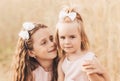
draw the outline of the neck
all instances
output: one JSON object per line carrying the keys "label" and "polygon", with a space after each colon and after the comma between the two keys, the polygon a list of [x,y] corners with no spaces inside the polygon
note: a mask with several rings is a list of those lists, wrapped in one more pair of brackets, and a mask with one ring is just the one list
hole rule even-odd
{"label": "neck", "polygon": [[79,50],[73,53],[67,53],[66,55],[68,59],[72,61],[73,60],[77,59],[83,56],[84,55],[84,51]]}
{"label": "neck", "polygon": [[52,70],[52,66],[53,60],[38,60],[39,64],[42,66],[45,71],[51,71]]}
{"label": "neck", "polygon": [[69,53],[65,53],[69,56],[78,56],[82,55],[83,51],[79,50]]}

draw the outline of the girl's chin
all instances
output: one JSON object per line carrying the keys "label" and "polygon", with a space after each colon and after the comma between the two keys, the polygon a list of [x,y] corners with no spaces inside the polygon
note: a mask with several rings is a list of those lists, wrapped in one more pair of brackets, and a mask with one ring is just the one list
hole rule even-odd
{"label": "girl's chin", "polygon": [[57,55],[57,51],[53,51],[55,52],[50,52],[49,55],[53,56],[55,58]]}

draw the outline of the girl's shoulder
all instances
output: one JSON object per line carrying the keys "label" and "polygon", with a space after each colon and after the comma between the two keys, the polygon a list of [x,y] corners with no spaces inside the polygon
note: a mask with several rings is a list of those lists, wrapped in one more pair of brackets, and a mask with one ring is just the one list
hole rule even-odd
{"label": "girl's shoulder", "polygon": [[95,53],[91,51],[89,51],[85,53],[87,54],[85,55],[94,55],[95,57]]}
{"label": "girl's shoulder", "polygon": [[89,51],[85,53],[87,54],[84,55],[84,57],[86,60],[91,60],[95,57],[97,57],[94,55],[96,54],[90,51]]}

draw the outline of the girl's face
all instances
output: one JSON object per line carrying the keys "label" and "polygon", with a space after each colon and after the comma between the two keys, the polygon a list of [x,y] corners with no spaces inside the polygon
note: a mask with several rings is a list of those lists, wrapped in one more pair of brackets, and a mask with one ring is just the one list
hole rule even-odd
{"label": "girl's face", "polygon": [[75,23],[60,23],[58,29],[59,40],[61,49],[65,51],[67,53],[75,53],[80,50],[81,42],[80,32],[79,32],[78,28],[78,24],[74,22]]}
{"label": "girl's face", "polygon": [[53,60],[57,55],[56,46],[54,42],[53,41],[53,37],[48,30],[48,28],[42,28],[38,30],[33,34],[32,39],[33,37],[33,51],[32,52],[37,59],[42,60]]}

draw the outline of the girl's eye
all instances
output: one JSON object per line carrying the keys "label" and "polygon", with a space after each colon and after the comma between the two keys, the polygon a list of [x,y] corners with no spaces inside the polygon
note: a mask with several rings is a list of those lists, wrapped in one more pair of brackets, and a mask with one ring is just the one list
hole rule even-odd
{"label": "girl's eye", "polygon": [[63,36],[61,36],[60,39],[65,39],[65,37]]}
{"label": "girl's eye", "polygon": [[69,37],[72,38],[72,39],[76,37],[72,35],[72,36]]}
{"label": "girl's eye", "polygon": [[51,35],[49,39],[50,39],[51,42],[53,42],[53,36]]}
{"label": "girl's eye", "polygon": [[47,42],[48,41],[43,41],[42,40],[41,45],[45,45]]}

